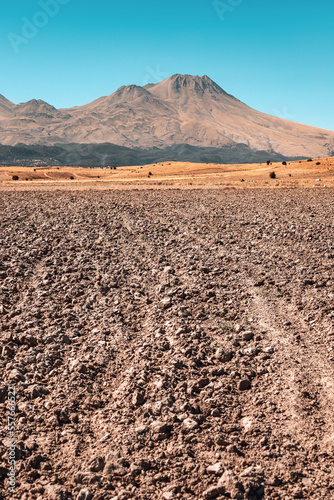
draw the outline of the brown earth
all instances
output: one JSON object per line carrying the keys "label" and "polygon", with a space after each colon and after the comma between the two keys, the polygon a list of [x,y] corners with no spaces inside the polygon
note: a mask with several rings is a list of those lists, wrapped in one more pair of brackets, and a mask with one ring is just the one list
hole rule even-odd
{"label": "brown earth", "polygon": [[[334,498],[334,331],[333,326],[334,190],[330,188],[259,190],[187,189],[115,191],[39,191],[0,191],[0,330],[1,334],[0,441],[1,498],[50,500],[77,499],[255,499]],[[8,493],[7,384],[16,387],[16,493]]]}
{"label": "brown earth", "polygon": [[[155,188],[195,186],[214,186],[243,188],[312,187],[334,187],[334,157],[318,159],[290,162],[286,166],[281,163],[265,164],[243,164],[235,165],[169,162],[143,166],[119,167],[115,170],[107,168],[53,167],[0,167],[0,189],[34,190],[38,188],[45,189],[109,189],[144,188],[151,187]],[[269,179],[270,172],[275,172],[276,179]],[[12,181],[13,175],[19,176],[19,181]]]}

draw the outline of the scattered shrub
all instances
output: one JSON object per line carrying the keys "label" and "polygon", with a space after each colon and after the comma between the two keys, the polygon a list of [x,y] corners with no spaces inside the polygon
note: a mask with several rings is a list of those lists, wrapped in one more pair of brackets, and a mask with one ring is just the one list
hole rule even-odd
{"label": "scattered shrub", "polygon": [[312,159],[308,159],[307,162],[312,162],[313,160]]}
{"label": "scattered shrub", "polygon": [[269,159],[267,162],[268,167],[271,163],[271,161]]}
{"label": "scattered shrub", "polygon": [[270,172],[269,177],[273,179],[276,179],[276,173],[274,172]]}
{"label": "scattered shrub", "polygon": [[152,176],[153,175],[151,171],[148,173],[148,176]]}
{"label": "scattered shrub", "polygon": [[286,163],[288,162],[284,161],[283,160],[282,165],[286,166],[288,164]]}
{"label": "scattered shrub", "polygon": [[316,165],[320,165],[321,163],[322,162],[317,162]]}
{"label": "scattered shrub", "polygon": [[74,180],[74,177],[72,176],[69,178],[72,180]]}
{"label": "scattered shrub", "polygon": [[13,181],[15,181],[19,180],[19,176],[15,175],[13,175],[12,178]]}

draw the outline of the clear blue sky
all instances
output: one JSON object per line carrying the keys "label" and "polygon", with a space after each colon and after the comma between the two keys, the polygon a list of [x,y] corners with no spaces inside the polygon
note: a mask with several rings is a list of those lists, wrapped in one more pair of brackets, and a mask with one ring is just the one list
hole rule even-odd
{"label": "clear blue sky", "polygon": [[[326,0],[222,0],[214,6],[213,0],[170,0],[163,2],[148,0],[107,1],[103,0],[51,0],[46,8],[50,14],[43,13],[42,4],[48,0],[13,0],[2,3],[0,22],[0,46],[1,68],[0,93],[15,103],[23,102],[33,98],[40,98],[57,107],[66,107],[83,104],[113,92],[121,85],[133,83],[140,85],[178,73],[208,75],[227,91],[249,105],[261,111],[296,121],[334,130],[334,63],[334,3]],[[27,20],[34,24],[27,31]]]}

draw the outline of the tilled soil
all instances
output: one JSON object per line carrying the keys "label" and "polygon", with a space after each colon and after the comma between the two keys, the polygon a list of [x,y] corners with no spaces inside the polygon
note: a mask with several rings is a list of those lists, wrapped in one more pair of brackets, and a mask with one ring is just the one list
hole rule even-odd
{"label": "tilled soil", "polygon": [[[334,498],[334,273],[334,190],[231,191],[209,190],[188,190],[113,192],[0,192],[0,243],[1,420],[0,451],[1,498],[28,499],[198,499],[224,498],[247,499]],[[7,385],[16,387],[16,492],[8,493]]]}

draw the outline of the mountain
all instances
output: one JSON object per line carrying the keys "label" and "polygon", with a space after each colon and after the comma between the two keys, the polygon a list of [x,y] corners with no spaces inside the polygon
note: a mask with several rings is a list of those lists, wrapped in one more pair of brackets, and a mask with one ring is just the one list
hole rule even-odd
{"label": "mountain", "polygon": [[76,144],[110,144],[132,149],[148,151],[155,148],[166,151],[181,151],[179,145],[186,145],[211,151],[234,151],[236,162],[242,152],[263,152],[288,158],[331,156],[334,151],[334,132],[295,123],[258,112],[227,93],[207,76],[175,75],[161,82],[143,87],[135,85],[123,86],[109,96],[102,97],[86,105],[58,110],[40,99],[17,105],[0,96],[0,144],[11,146],[20,144],[46,146]]}
{"label": "mountain", "polygon": [[15,104],[6,99],[3,95],[0,95],[0,120],[13,116],[14,112]]}

